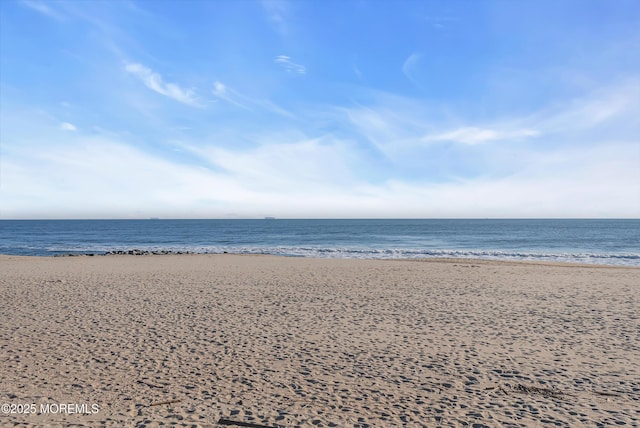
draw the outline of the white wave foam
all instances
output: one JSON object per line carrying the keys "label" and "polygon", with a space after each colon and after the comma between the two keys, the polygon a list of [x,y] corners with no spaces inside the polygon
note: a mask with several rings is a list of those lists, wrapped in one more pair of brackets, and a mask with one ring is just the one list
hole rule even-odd
{"label": "white wave foam", "polygon": [[289,256],[325,258],[378,259],[429,258],[469,258],[503,260],[551,261],[593,264],[640,266],[640,253],[583,253],[559,252],[555,253],[495,250],[477,250],[390,248],[382,249],[350,247],[341,248],[303,247],[294,247],[280,246],[276,247],[244,246],[186,246],[138,246],[129,248],[106,246],[74,247],[50,247],[46,250],[52,253],[103,253],[120,250],[127,251],[135,249],[146,251],[160,251],[209,254],[235,253],[240,254],[265,254]]}

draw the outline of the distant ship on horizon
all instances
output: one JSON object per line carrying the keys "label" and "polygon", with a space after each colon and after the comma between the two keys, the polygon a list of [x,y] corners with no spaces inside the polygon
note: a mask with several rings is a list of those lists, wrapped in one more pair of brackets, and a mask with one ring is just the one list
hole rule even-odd
{"label": "distant ship on horizon", "polygon": [[271,216],[267,216],[263,218],[266,220],[275,220],[276,218]]}

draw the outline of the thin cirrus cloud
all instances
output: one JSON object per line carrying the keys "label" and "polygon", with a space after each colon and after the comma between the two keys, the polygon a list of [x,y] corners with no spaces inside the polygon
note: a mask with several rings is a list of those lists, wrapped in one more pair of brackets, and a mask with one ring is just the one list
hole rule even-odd
{"label": "thin cirrus cloud", "polygon": [[239,99],[244,98],[239,94],[221,82],[215,81],[213,85],[213,94],[220,99],[221,99],[236,106],[247,110],[251,110],[249,107],[239,101]]}
{"label": "thin cirrus cloud", "polygon": [[531,129],[499,130],[486,128],[470,127],[463,127],[454,130],[432,135],[428,135],[422,138],[422,142],[452,142],[472,145],[485,143],[493,141],[510,140],[516,140],[538,136],[541,132]]}
{"label": "thin cirrus cloud", "polygon": [[289,56],[283,55],[279,55],[273,60],[280,65],[289,73],[301,74],[302,75],[306,74],[306,67],[300,64],[293,62]]}
{"label": "thin cirrus cloud", "polygon": [[125,67],[126,71],[139,79],[150,89],[160,94],[173,99],[181,103],[195,107],[202,107],[202,106],[195,94],[195,91],[191,89],[184,89],[174,83],[165,83],[161,75],[142,65],[137,63],[128,63]]}
{"label": "thin cirrus cloud", "polygon": [[611,123],[615,123],[611,130],[616,132],[631,127],[637,126],[640,115],[640,78],[630,78],[599,88],[591,93],[573,100],[568,107],[558,107],[546,109],[540,114],[534,116],[534,120],[539,121],[539,126],[543,127],[550,132],[560,132],[568,129],[585,130],[607,125]]}
{"label": "thin cirrus cloud", "polygon": [[236,106],[248,111],[263,110],[291,119],[296,118],[293,114],[272,101],[265,99],[258,99],[247,96],[233,89],[218,80],[214,82],[212,92],[217,98]]}
{"label": "thin cirrus cloud", "polygon": [[[298,190],[314,188],[328,190],[335,187],[342,187],[347,183],[353,182],[353,174],[350,165],[354,158],[354,154],[347,144],[341,140],[329,137],[310,139],[304,135],[276,133],[272,135],[259,135],[255,137],[259,145],[254,148],[241,150],[220,148],[210,145],[203,147],[193,146],[185,148],[201,158],[205,162],[222,170],[241,181],[246,188],[275,190],[280,189],[287,194],[286,187]],[[331,174],[326,174],[326,165],[331,165]],[[296,176],[295,183],[291,178]]]}

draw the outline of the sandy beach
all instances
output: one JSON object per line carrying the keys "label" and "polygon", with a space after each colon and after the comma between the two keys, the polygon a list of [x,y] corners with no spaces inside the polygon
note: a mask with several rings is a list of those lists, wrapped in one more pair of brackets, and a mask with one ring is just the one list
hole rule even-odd
{"label": "sandy beach", "polygon": [[640,422],[640,268],[464,260],[347,260],[228,255],[169,255],[165,256],[30,257],[0,256],[0,426],[223,426],[234,421],[257,426],[307,427],[483,426],[638,426]]}

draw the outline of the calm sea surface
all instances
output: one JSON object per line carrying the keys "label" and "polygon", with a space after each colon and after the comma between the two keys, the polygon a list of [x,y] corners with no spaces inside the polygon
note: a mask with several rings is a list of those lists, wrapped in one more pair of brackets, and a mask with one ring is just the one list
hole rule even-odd
{"label": "calm sea surface", "polygon": [[243,253],[314,257],[355,258],[403,258],[468,257],[489,259],[559,261],[640,266],[640,220],[305,220],[266,219],[262,220],[0,220],[0,254],[48,256],[66,254],[104,253],[108,251],[132,249],[182,251],[201,253]]}

